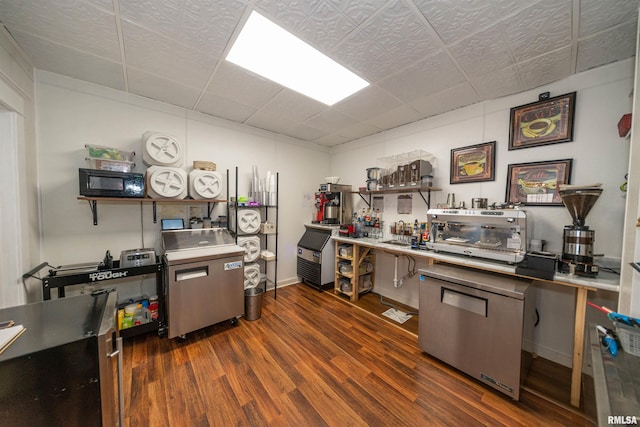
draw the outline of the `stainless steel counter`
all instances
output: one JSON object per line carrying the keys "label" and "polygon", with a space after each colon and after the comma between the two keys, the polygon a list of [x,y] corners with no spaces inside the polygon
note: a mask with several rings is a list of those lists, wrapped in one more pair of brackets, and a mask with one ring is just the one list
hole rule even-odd
{"label": "stainless steel counter", "polygon": [[[596,325],[592,324],[589,327],[590,344],[596,400],[597,417],[599,426],[605,426],[615,424],[635,424],[640,421],[640,357],[629,354],[620,349],[615,357],[602,347]],[[621,422],[615,422],[619,417],[623,417]],[[634,417],[637,422],[632,422]],[[617,418],[610,420],[612,416]]]}

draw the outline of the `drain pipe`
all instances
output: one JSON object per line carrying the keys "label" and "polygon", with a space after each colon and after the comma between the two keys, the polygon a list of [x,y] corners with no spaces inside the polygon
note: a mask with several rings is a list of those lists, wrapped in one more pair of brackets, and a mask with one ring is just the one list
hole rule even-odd
{"label": "drain pipe", "polygon": [[398,277],[398,261],[399,255],[395,254],[394,255],[394,277],[393,282],[394,288],[398,288],[400,285],[397,283],[399,282]]}

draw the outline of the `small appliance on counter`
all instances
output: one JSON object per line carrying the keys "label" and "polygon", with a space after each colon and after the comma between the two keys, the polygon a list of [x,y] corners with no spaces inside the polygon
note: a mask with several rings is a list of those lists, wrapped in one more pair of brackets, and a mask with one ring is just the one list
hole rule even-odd
{"label": "small appliance on counter", "polygon": [[92,169],[87,169],[79,168],[79,193],[84,196],[93,197],[123,197],[142,198],[145,194],[145,184],[144,175],[139,173]]}
{"label": "small appliance on counter", "polygon": [[141,248],[139,249],[131,249],[122,251],[120,255],[120,268],[137,267],[156,264],[156,254],[154,248]]}
{"label": "small appliance on counter", "polygon": [[515,209],[492,210],[474,209],[429,209],[427,213],[430,226],[429,240],[426,244],[427,249],[502,261],[514,264],[522,261],[526,252],[527,230],[526,211]]}
{"label": "small appliance on counter", "polygon": [[316,212],[313,223],[328,224],[342,224],[349,223],[353,212],[351,192],[353,188],[349,185],[326,183],[320,185],[318,192],[315,193],[315,202]]}
{"label": "small appliance on counter", "polygon": [[516,274],[526,276],[539,278],[548,280],[552,280],[555,274],[557,261],[557,255],[551,253],[531,251],[525,254],[524,260],[517,265],[515,270]]}
{"label": "small appliance on counter", "polygon": [[567,273],[593,277],[597,275],[599,268],[594,262],[593,249],[595,232],[585,225],[585,218],[602,193],[601,183],[587,186],[561,185],[559,189],[559,193],[573,220],[573,224],[564,226],[563,237],[563,246],[562,257],[558,264],[559,271]]}

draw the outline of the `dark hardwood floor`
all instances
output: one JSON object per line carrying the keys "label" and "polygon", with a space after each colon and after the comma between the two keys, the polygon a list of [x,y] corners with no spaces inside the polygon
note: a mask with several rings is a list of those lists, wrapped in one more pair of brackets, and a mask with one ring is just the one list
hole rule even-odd
{"label": "dark hardwood floor", "polygon": [[418,348],[416,336],[336,297],[329,292],[319,292],[302,284],[278,288],[277,300],[270,291],[265,295],[261,318],[252,322],[242,319],[236,328],[225,322],[188,334],[185,340],[163,338],[150,334],[127,339],[124,348],[124,378],[126,422],[128,426],[152,425],[167,426],[331,426],[362,425],[379,426],[430,425],[581,426],[594,424],[581,414],[551,403],[531,393],[522,392],[520,402],[515,402],[425,354]]}

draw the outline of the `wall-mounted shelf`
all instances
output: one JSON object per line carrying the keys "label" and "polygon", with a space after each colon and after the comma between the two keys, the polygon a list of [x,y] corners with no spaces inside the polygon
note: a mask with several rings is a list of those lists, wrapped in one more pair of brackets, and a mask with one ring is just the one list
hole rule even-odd
{"label": "wall-mounted shelf", "polygon": [[93,219],[93,225],[98,225],[97,216],[97,202],[122,203],[126,204],[141,203],[153,203],[153,222],[157,223],[157,212],[156,204],[159,203],[167,204],[169,203],[188,204],[207,203],[208,216],[210,217],[213,209],[213,205],[217,203],[226,203],[227,199],[181,199],[159,198],[127,198],[105,197],[92,197],[78,196],[77,200],[85,200],[89,203]]}
{"label": "wall-mounted shelf", "polygon": [[[430,208],[431,194],[432,191],[442,191],[442,188],[430,187],[405,186],[405,187],[392,188],[388,189],[380,190],[369,190],[354,192],[355,194],[359,194],[365,203],[370,207],[371,205],[371,198],[373,195],[386,194],[391,194],[410,193],[417,192],[421,197],[427,206],[427,210]],[[365,199],[364,195],[369,195],[369,200]],[[427,192],[427,198],[425,198],[423,192]]]}

